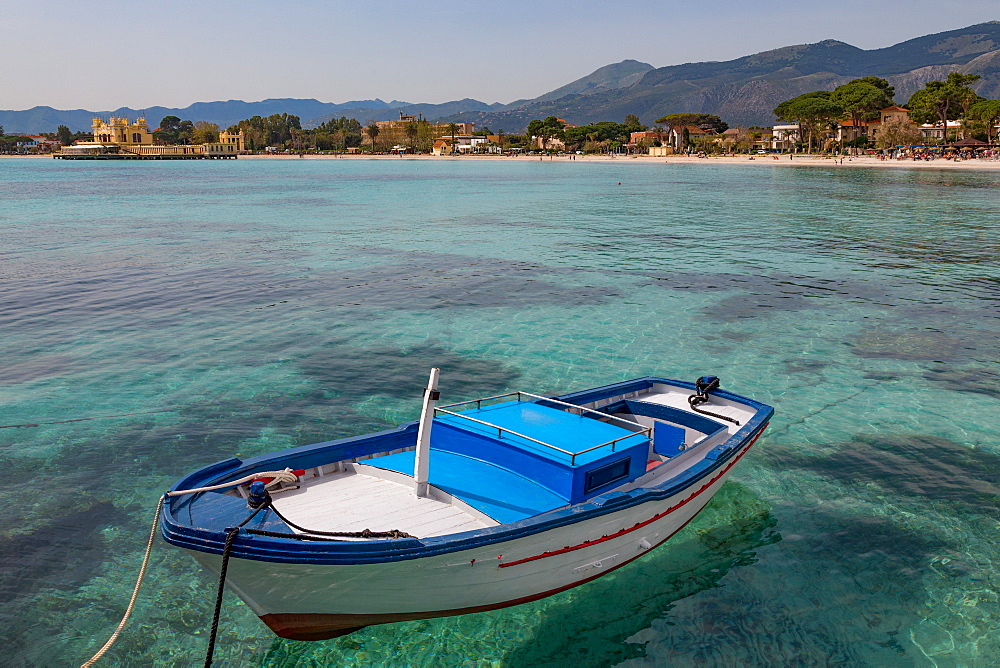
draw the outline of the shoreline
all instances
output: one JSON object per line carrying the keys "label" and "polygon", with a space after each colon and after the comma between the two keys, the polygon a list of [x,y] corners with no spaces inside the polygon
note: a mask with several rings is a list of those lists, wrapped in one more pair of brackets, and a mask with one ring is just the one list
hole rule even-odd
{"label": "shoreline", "polygon": [[505,156],[485,155],[463,156],[399,155],[342,155],[306,155],[301,158],[296,155],[241,155],[239,159],[293,160],[304,159],[335,159],[415,161],[472,161],[477,160],[494,161],[554,162],[653,164],[710,165],[720,164],[783,167],[828,167],[845,168],[850,167],[968,169],[991,169],[1000,170],[1000,160],[962,160],[958,161],[941,159],[928,161],[920,160],[881,160],[873,156],[844,156],[842,163],[833,157],[797,155],[790,159],[787,155],[779,155],[777,160],[769,154],[750,156],[710,156],[706,158],[691,156],[677,156],[657,157],[628,155],[615,157],[603,155],[575,156],[564,155],[544,156]]}
{"label": "shoreline", "polygon": [[[780,167],[831,167],[835,168],[866,167],[883,168],[1000,170],[1000,160],[952,160],[938,159],[929,161],[908,159],[900,160],[889,159],[881,160],[873,156],[844,156],[842,164],[839,157],[796,155],[790,159],[788,155],[720,156],[711,156],[704,158],[677,155],[664,157],[591,155],[517,156],[478,155],[462,156],[402,155],[283,155],[239,155],[239,160],[382,160],[405,161],[495,161],[596,163],[702,165],[744,165]],[[52,154],[40,155],[0,155],[0,159],[52,159]]]}

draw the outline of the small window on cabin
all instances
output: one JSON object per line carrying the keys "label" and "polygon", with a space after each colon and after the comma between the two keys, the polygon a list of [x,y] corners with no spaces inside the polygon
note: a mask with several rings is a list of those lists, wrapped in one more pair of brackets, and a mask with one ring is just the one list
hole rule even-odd
{"label": "small window on cabin", "polygon": [[599,488],[624,479],[628,477],[631,457],[626,457],[592,470],[586,474],[584,493],[587,494]]}

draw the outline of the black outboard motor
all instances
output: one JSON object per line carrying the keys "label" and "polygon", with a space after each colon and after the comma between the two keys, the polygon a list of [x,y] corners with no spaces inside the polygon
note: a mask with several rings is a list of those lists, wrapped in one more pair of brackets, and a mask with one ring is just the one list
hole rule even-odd
{"label": "black outboard motor", "polygon": [[702,376],[695,381],[696,394],[689,396],[688,401],[693,411],[739,425],[740,422],[730,417],[717,414],[698,408],[699,404],[709,403],[709,392],[716,390],[720,387],[720,381],[718,377],[714,376]]}

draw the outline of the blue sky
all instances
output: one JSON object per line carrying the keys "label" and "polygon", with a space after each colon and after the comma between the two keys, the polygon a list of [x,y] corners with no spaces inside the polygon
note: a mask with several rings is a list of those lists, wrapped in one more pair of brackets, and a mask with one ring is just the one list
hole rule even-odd
{"label": "blue sky", "polygon": [[158,105],[180,107],[199,101],[277,97],[313,98],[330,102],[376,98],[436,103],[468,96],[493,103],[537,96],[610,63],[632,58],[659,66],[706,60],[726,60],[768,49],[833,38],[867,49],[882,47],[922,35],[1000,19],[998,0],[964,0],[960,2],[843,0],[837,3],[805,3],[800,0],[720,1],[705,4],[641,0],[621,3],[592,0],[536,2],[510,0],[506,3],[444,0],[360,2],[349,0],[264,2],[259,0],[180,0],[151,2],[140,0],[0,0],[0,63],[0,109],[25,109],[36,105],[97,110]]}

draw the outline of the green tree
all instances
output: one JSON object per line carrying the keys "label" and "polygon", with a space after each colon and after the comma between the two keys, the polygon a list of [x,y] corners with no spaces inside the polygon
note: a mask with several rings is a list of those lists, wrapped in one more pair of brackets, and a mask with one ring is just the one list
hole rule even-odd
{"label": "green tree", "polygon": [[376,121],[371,121],[365,129],[365,131],[368,136],[371,143],[373,153],[376,152],[376,140],[380,133],[380,128]]}
{"label": "green tree", "polygon": [[161,120],[158,129],[151,131],[155,141],[160,144],[174,144],[178,143],[178,130],[181,120],[178,116],[168,115]]}
{"label": "green tree", "polygon": [[529,122],[527,130],[527,135],[537,137],[541,140],[541,149],[547,150],[549,141],[554,138],[565,141],[566,136],[565,131],[565,123],[553,115],[542,120],[536,119]]}
{"label": "green tree", "polygon": [[183,144],[188,144],[191,137],[194,132],[194,125],[192,121],[188,120],[183,120],[178,124],[176,132],[176,143]]}
{"label": "green tree", "polygon": [[781,103],[774,109],[774,113],[778,120],[798,124],[800,133],[800,140],[804,130],[807,137],[808,152],[812,152],[814,136],[830,126],[835,120],[843,115],[844,109],[831,100],[832,93],[825,91],[817,91],[801,95]]}
{"label": "green tree", "polygon": [[997,138],[996,126],[1000,123],[1000,99],[984,100],[976,101],[969,109],[967,116],[970,119],[977,122],[984,131],[986,137],[986,141],[991,142]]}
{"label": "green tree", "polygon": [[219,125],[205,121],[198,121],[193,124],[193,128],[190,139],[195,144],[201,144],[217,142],[219,138]]}
{"label": "green tree", "polygon": [[980,98],[970,86],[980,79],[980,75],[965,75],[952,71],[945,81],[936,80],[928,82],[923,89],[916,91],[908,101],[909,115],[915,123],[940,123],[942,130],[942,143],[947,143],[947,121],[963,118]]}
{"label": "green tree", "polygon": [[316,128],[316,132],[328,133],[335,148],[342,150],[348,147],[356,147],[361,145],[363,137],[362,136],[363,126],[355,119],[350,119],[346,117],[342,117],[338,119],[332,118]]}
{"label": "green tree", "polygon": [[419,129],[416,121],[409,121],[404,128],[404,133],[407,138],[409,147],[411,150],[415,150],[415,145],[416,139],[419,133]]}
{"label": "green tree", "polygon": [[881,149],[886,149],[901,145],[910,145],[920,143],[921,135],[919,129],[905,119],[897,118],[882,123],[875,142],[875,147]]}
{"label": "green tree", "polygon": [[702,114],[681,112],[666,115],[656,120],[655,124],[663,124],[671,127],[675,127],[685,125],[693,125],[698,127],[703,130],[707,130],[711,129],[720,134],[729,128],[728,124],[719,117],[711,114]]}
{"label": "green tree", "polygon": [[67,146],[73,143],[73,134],[66,125],[59,125],[56,132],[56,138],[62,146]]}
{"label": "green tree", "polygon": [[856,79],[836,88],[830,96],[830,101],[842,108],[845,115],[850,117],[854,128],[854,140],[859,139],[861,125],[866,121],[878,119],[880,110],[893,104],[894,88],[884,79],[873,77]]}
{"label": "green tree", "polygon": [[[299,116],[284,114],[273,114],[267,117],[256,116],[243,120],[228,129],[231,133],[242,130],[251,149],[267,146],[282,146],[293,140],[293,131],[298,132],[301,128]],[[183,121],[178,127],[178,134],[180,140],[194,132],[194,126],[188,121]],[[186,129],[184,124],[189,124]]]}
{"label": "green tree", "polygon": [[603,121],[584,126],[564,129],[561,138],[570,145],[582,146],[586,143],[590,143],[592,148],[598,145],[610,146],[611,143],[623,143],[628,140],[630,132],[625,125],[607,121]]}
{"label": "green tree", "polygon": [[169,115],[160,120],[159,129],[168,132],[177,130],[181,120],[178,116]]}
{"label": "green tree", "polygon": [[624,119],[623,125],[627,128],[629,133],[634,132],[639,132],[647,130],[647,126],[643,125],[636,114],[627,114]]}

